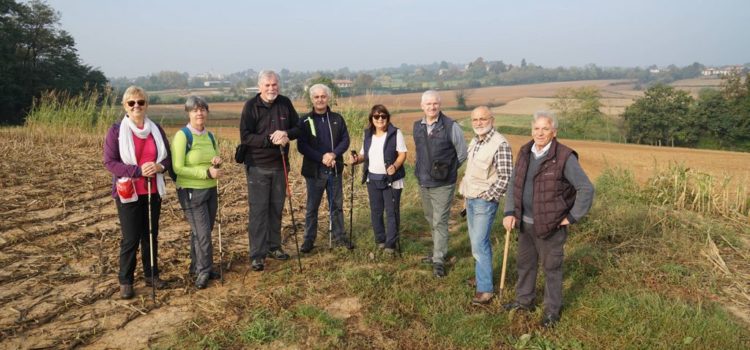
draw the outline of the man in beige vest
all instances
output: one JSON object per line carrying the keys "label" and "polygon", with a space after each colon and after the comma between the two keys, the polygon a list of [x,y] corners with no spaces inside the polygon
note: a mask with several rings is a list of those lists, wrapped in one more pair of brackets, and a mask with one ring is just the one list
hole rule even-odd
{"label": "man in beige vest", "polygon": [[512,153],[508,141],[500,134],[494,130],[494,119],[488,107],[481,106],[474,109],[471,114],[471,122],[475,135],[468,148],[468,159],[465,173],[459,188],[460,193],[465,197],[469,237],[471,242],[472,254],[475,259],[476,293],[471,303],[477,305],[487,304],[491,301],[494,295],[491,242],[490,237],[491,230],[496,214],[500,197],[505,195],[512,170]]}

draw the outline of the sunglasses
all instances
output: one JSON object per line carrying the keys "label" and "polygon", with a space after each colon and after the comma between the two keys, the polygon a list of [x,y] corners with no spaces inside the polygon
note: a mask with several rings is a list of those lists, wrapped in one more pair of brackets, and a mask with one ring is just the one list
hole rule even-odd
{"label": "sunglasses", "polygon": [[127,101],[127,105],[130,107],[136,106],[134,105],[137,104],[140,106],[144,106],[146,103],[146,101],[142,99],[140,100],[136,100],[138,101],[133,100]]}
{"label": "sunglasses", "polygon": [[389,116],[386,114],[373,114],[372,118],[374,119],[372,120],[387,120]]}

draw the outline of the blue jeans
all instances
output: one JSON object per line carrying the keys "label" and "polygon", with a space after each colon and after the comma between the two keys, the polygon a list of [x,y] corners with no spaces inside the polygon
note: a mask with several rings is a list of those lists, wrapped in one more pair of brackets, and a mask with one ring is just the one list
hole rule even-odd
{"label": "blue jeans", "polygon": [[466,200],[467,218],[469,238],[471,242],[472,254],[476,262],[475,265],[477,292],[494,292],[493,281],[492,250],[490,236],[492,227],[498,207],[498,203],[478,198]]}

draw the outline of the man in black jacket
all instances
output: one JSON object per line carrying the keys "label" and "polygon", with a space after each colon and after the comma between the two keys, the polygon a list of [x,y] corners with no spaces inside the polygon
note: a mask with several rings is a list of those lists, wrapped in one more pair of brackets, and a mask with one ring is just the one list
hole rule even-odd
{"label": "man in black jacket", "polygon": [[336,246],[343,246],[349,249],[354,248],[347,238],[344,231],[342,174],[344,166],[343,155],[349,147],[350,143],[349,135],[344,119],[340,114],[332,112],[328,105],[331,94],[330,88],[323,84],[314,84],[309,90],[311,100],[313,104],[313,110],[302,118],[299,125],[300,137],[297,145],[299,152],[303,154],[302,174],[305,178],[307,191],[307,195],[304,242],[300,251],[306,254],[313,249],[318,227],[318,210],[324,191],[326,192],[329,210],[329,233]]}
{"label": "man in black jacket", "polygon": [[[289,98],[279,95],[279,76],[273,71],[267,70],[260,73],[258,77],[259,93],[245,103],[241,114],[240,129],[241,142],[248,147],[244,159],[248,189],[249,214],[248,233],[249,237],[251,266],[254,271],[262,271],[264,267],[264,260],[266,256],[279,260],[288,260],[290,256],[281,249],[281,218],[286,192],[284,162],[288,162],[288,151],[287,144],[298,137],[300,133],[298,126],[299,117]],[[283,159],[279,147],[283,150]]]}

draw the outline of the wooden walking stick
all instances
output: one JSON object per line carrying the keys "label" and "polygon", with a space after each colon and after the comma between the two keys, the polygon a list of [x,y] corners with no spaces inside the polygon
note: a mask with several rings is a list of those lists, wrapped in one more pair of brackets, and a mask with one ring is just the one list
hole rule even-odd
{"label": "wooden walking stick", "polygon": [[500,290],[501,297],[504,289],[505,278],[506,276],[506,271],[508,255],[510,240],[510,236],[511,230],[507,229],[506,229],[504,249],[502,267],[501,271]]}

